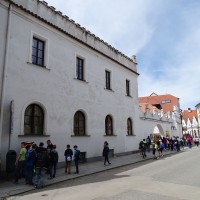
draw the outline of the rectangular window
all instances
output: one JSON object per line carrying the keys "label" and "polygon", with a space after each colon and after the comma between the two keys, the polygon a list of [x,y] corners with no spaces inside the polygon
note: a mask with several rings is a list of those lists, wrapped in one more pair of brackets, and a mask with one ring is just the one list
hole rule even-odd
{"label": "rectangular window", "polygon": [[126,80],[126,92],[127,96],[130,96],[130,81],[128,80]]}
{"label": "rectangular window", "polygon": [[38,65],[44,67],[44,54],[45,46],[45,42],[38,39],[34,37],[33,36],[32,47],[32,63],[36,65]]}
{"label": "rectangular window", "polygon": [[171,100],[166,100],[167,105],[168,104],[171,103]]}
{"label": "rectangular window", "polygon": [[106,89],[112,90],[111,89],[111,73],[109,71],[105,71],[106,87]]}
{"label": "rectangular window", "polygon": [[161,103],[164,104],[170,104],[171,102],[171,100],[162,100]]}
{"label": "rectangular window", "polygon": [[84,80],[84,60],[78,57],[76,59],[76,75],[77,79],[82,80]]}

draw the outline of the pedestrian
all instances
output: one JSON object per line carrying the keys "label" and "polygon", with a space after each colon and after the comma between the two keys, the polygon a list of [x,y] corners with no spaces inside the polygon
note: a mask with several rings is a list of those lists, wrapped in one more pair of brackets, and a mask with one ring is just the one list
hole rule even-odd
{"label": "pedestrian", "polygon": [[15,178],[14,183],[16,183],[17,184],[19,179],[23,177],[25,177],[25,156],[27,149],[26,151],[25,145],[26,143],[25,142],[21,142],[21,147],[20,152],[16,159],[15,166],[16,166],[15,173]]}
{"label": "pedestrian", "polygon": [[47,140],[47,150],[52,150],[53,149],[53,145],[51,141],[52,140]]}
{"label": "pedestrian", "polygon": [[104,166],[106,166],[106,162],[108,162],[108,164],[111,164],[108,157],[110,151],[108,142],[106,141],[105,140],[103,150],[104,162]]}
{"label": "pedestrian", "polygon": [[157,148],[159,155],[157,158],[162,157],[164,155],[162,154],[163,148],[162,142],[163,141],[159,140],[157,142]]}
{"label": "pedestrian", "polygon": [[71,172],[71,167],[73,152],[71,148],[70,150],[70,146],[68,143],[67,148],[64,153],[66,163],[65,168],[65,173],[66,173],[70,174]]}
{"label": "pedestrian", "polygon": [[147,157],[146,152],[147,147],[147,143],[145,139],[143,139],[142,144],[142,154],[143,158],[146,158]]}
{"label": "pedestrian", "polygon": [[78,150],[78,146],[76,144],[74,147],[74,159],[76,170],[75,174],[79,174],[79,168],[78,163],[79,165],[80,150]]}
{"label": "pedestrian", "polygon": [[149,135],[146,139],[147,149],[148,152],[150,152],[151,139]]}
{"label": "pedestrian", "polygon": [[57,165],[58,161],[58,152],[56,150],[56,145],[53,145],[53,148],[50,153],[50,162],[49,160],[50,168],[50,177],[49,179],[55,178]]}
{"label": "pedestrian", "polygon": [[31,144],[27,144],[26,147],[27,150],[25,155],[26,165],[25,163],[26,169],[26,174],[25,176],[26,180],[26,184],[33,185],[33,178],[34,172],[33,172],[36,160],[36,151],[34,150],[34,146]]}
{"label": "pedestrian", "polygon": [[35,163],[36,173],[36,179],[35,186],[36,188],[40,188],[44,187],[44,185],[45,171],[47,170],[48,162],[49,157],[48,159],[47,149],[45,147],[44,149],[44,144],[42,141],[39,145],[39,146],[36,150],[37,154],[36,165]]}
{"label": "pedestrian", "polygon": [[155,141],[153,144],[153,149],[152,154],[153,152],[154,159],[157,159],[156,153],[157,147],[157,145]]}
{"label": "pedestrian", "polygon": [[[52,151],[53,147],[53,145],[50,139],[48,140],[47,141],[47,151],[49,158],[50,161],[50,152]],[[48,163],[47,168],[46,174],[50,174],[50,163]]]}
{"label": "pedestrian", "polygon": [[36,144],[34,142],[32,145],[32,150],[35,154],[36,157],[33,165],[33,177],[35,174],[35,170],[36,168],[35,167],[37,159],[37,148],[38,148]]}
{"label": "pedestrian", "polygon": [[194,142],[197,147],[199,146],[199,138],[197,136],[195,139],[194,137]]}

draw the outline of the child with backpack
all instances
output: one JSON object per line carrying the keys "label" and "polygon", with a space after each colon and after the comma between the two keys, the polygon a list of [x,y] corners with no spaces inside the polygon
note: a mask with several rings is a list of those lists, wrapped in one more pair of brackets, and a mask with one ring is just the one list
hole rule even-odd
{"label": "child with backpack", "polygon": [[68,143],[67,148],[64,153],[65,158],[66,162],[65,169],[65,173],[66,173],[70,174],[71,172],[71,165],[73,153],[72,149],[70,149],[70,145]]}

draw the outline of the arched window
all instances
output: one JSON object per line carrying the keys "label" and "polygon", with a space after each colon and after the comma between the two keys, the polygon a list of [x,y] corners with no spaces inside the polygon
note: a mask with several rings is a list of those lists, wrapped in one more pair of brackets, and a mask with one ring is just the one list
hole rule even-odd
{"label": "arched window", "polygon": [[74,134],[77,135],[83,135],[87,134],[85,132],[85,116],[83,112],[79,111],[77,111],[74,116]]}
{"label": "arched window", "polygon": [[109,115],[107,115],[105,121],[105,131],[106,135],[113,135],[113,128],[112,117]]}
{"label": "arched window", "polygon": [[24,134],[27,135],[41,135],[43,134],[44,120],[44,114],[43,109],[39,106],[35,104],[31,104],[26,108],[24,118]]}
{"label": "arched window", "polygon": [[127,134],[129,135],[133,135],[132,128],[132,121],[129,117],[127,120]]}

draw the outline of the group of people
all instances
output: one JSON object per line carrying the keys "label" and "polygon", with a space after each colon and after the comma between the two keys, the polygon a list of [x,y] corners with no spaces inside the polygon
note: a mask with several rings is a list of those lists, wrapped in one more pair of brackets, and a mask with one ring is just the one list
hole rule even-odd
{"label": "group of people", "polygon": [[[176,150],[178,153],[182,147],[183,150],[185,146],[189,146],[187,147],[192,148],[193,140],[192,136],[188,135],[186,137],[180,138],[177,136],[171,137],[163,137],[156,140],[152,140],[149,135],[146,139],[141,140],[139,144],[139,148],[141,151],[142,157],[145,158],[147,157],[146,152],[146,151],[150,151],[151,148],[150,148],[152,145],[152,152],[154,156],[155,159],[159,159],[158,158],[163,156],[163,150],[167,150],[166,149],[173,151],[174,150]],[[195,144],[198,146],[199,146],[199,138],[195,138],[194,143]],[[158,152],[158,155],[156,155],[156,152]]]}
{"label": "group of people", "polygon": [[[56,145],[52,144],[51,140],[47,140],[47,145],[45,148],[43,142],[40,142],[39,146],[38,147],[35,143],[29,142],[22,142],[21,144],[21,148],[19,154],[16,159],[15,166],[16,166],[14,183],[18,183],[18,182],[20,178],[25,178],[26,182],[26,184],[33,185],[37,188],[40,188],[44,186],[44,178],[45,174],[46,174],[50,175],[48,179],[53,179],[56,175],[56,171],[59,158],[58,153],[56,149]],[[66,163],[65,172],[66,172],[70,173],[71,167],[71,163],[74,155],[74,161],[76,168],[76,173],[78,174],[79,172],[78,163],[80,152],[77,145],[74,146],[74,152],[70,149],[70,145],[67,145],[67,148],[64,153]]]}
{"label": "group of people", "polygon": [[78,163],[80,155],[80,150],[78,150],[78,146],[76,145],[72,148],[74,148],[74,153],[70,147],[70,144],[69,144],[65,147],[67,147],[64,153],[66,163],[65,168],[65,173],[66,173],[70,174],[71,172],[71,166],[73,157],[74,155],[74,161],[76,169],[76,172],[74,173],[79,174],[79,168]]}

